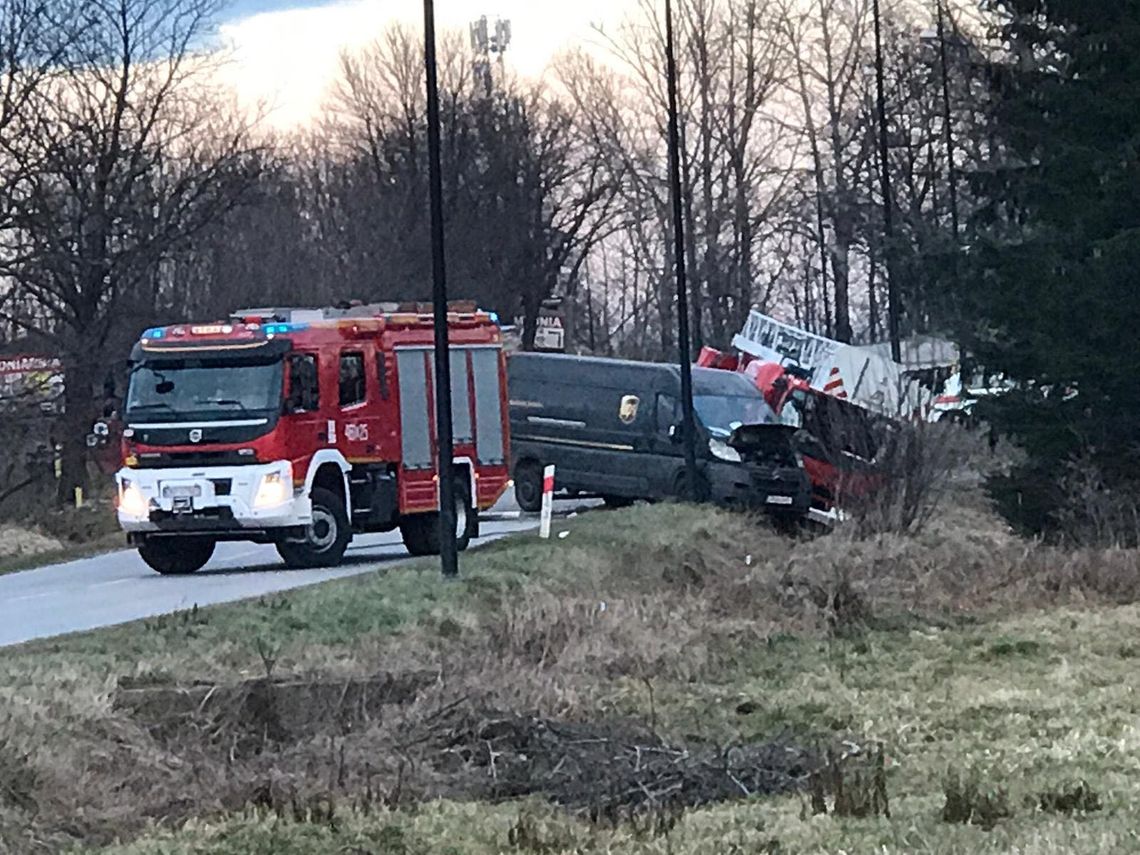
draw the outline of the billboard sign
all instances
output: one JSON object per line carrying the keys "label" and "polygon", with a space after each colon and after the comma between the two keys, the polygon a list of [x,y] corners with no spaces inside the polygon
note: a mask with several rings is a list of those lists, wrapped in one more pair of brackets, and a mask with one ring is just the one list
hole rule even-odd
{"label": "billboard sign", "polygon": [[38,406],[43,412],[61,412],[63,403],[64,379],[62,362],[58,358],[31,354],[0,355],[0,408],[11,409],[30,404]]}

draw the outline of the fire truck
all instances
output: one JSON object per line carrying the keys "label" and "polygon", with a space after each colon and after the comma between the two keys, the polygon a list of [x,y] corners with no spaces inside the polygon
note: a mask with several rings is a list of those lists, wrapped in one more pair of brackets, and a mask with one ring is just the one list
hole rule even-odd
{"label": "fire truck", "polygon": [[509,485],[509,413],[501,335],[496,318],[470,304],[451,304],[449,313],[450,361],[454,450],[454,471],[439,473],[434,430],[434,335],[430,305],[358,304],[329,309],[255,309],[238,311],[225,321],[147,329],[132,350],[129,386],[123,411],[122,467],[117,474],[119,523],[148,566],[163,574],[191,574],[207,564],[219,540],[273,544],[289,567],[324,567],[338,564],[355,533],[400,531],[405,545],[414,556],[439,553],[439,478],[454,478],[458,545],[463,550],[478,533],[478,512],[495,504]]}

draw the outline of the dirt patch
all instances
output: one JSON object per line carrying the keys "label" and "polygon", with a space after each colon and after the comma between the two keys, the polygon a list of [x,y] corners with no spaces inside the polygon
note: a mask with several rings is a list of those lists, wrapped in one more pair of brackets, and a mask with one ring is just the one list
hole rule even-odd
{"label": "dirt patch", "polygon": [[163,745],[197,743],[203,747],[221,747],[229,758],[251,757],[277,745],[299,742],[321,734],[342,736],[378,720],[384,706],[410,703],[420,691],[438,680],[436,672],[425,671],[395,674],[385,673],[362,679],[332,680],[307,680],[293,677],[251,680],[232,685],[198,684],[187,686],[138,686],[122,680],[113,700],[113,709],[127,713]]}
{"label": "dirt patch", "polygon": [[143,726],[156,741],[183,758],[195,757],[227,767],[230,787],[222,800],[229,811],[246,804],[288,811],[333,791],[401,806],[432,798],[500,800],[536,795],[601,822],[616,822],[648,811],[677,810],[730,800],[797,790],[807,783],[816,765],[812,753],[785,740],[720,748],[702,744],[671,744],[639,722],[621,719],[567,721],[495,710],[466,697],[437,708],[434,714],[383,709],[409,705],[439,677],[431,672],[382,674],[366,680],[329,681],[290,679],[248,681],[233,685],[121,687],[113,706]]}
{"label": "dirt patch", "polygon": [[817,762],[806,749],[784,741],[739,745],[721,749],[705,745],[672,745],[642,725],[624,720],[570,722],[498,712],[462,709],[440,727],[435,739],[438,746],[437,769],[468,778],[468,797],[491,800],[538,795],[567,808],[587,812],[593,820],[618,821],[625,814],[663,806],[692,807],[760,795],[789,792],[803,787]]}

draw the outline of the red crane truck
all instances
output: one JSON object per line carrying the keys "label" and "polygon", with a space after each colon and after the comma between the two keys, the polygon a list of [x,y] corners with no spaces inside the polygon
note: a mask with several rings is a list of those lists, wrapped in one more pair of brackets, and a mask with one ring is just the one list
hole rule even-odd
{"label": "red crane truck", "polygon": [[[147,564],[162,574],[189,574],[205,566],[219,540],[274,544],[289,567],[323,567],[339,563],[354,533],[400,530],[407,549],[417,555],[438,553],[439,474],[434,431],[434,335],[430,305],[357,305],[322,310],[272,309],[240,311],[224,322],[147,329],[132,351],[130,381],[124,408],[123,467],[118,473],[118,521]],[[501,335],[496,318],[469,305],[452,304],[449,319],[455,467],[447,476],[455,479],[457,537],[462,550],[478,532],[478,512],[495,504],[509,485],[509,410]]]}

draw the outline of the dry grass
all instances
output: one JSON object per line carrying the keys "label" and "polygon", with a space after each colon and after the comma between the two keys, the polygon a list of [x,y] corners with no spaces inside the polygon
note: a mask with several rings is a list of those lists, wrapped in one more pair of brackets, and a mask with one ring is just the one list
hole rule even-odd
{"label": "dry grass", "polygon": [[37,531],[25,529],[13,526],[2,526],[0,530],[0,560],[7,560],[63,550],[64,546],[60,540],[43,534]]}
{"label": "dry grass", "polygon": [[[197,611],[15,650],[0,665],[0,851],[53,851],[70,842],[101,844],[195,821],[188,832],[126,849],[132,852],[438,852],[591,851],[674,852],[741,851],[1002,851],[994,842],[1048,833],[1051,843],[1022,851],[1073,851],[1094,838],[1116,841],[1121,806],[1140,791],[1125,773],[1136,703],[1125,690],[1136,656],[1126,639],[1139,624],[1140,560],[1127,550],[1061,550],[1016,540],[974,497],[953,502],[917,535],[791,541],[746,518],[676,507],[639,508],[560,522],[567,539],[511,541],[468,556],[461,584],[440,586],[432,568],[404,568],[249,603]],[[493,772],[471,753],[448,766],[437,737],[459,731],[453,716],[484,710],[531,714],[575,726],[632,720],[671,746],[755,744],[783,733],[809,745],[885,745],[885,779],[870,772],[871,789],[838,812],[830,790],[828,815],[812,819],[805,796],[626,821],[609,828],[543,809],[424,803],[432,798],[470,799]],[[1067,780],[1085,781],[1105,799],[1099,825],[1079,834],[1063,811],[1019,810],[988,836],[978,825],[941,826],[946,769],[975,768],[984,760],[990,777],[1018,804]],[[359,700],[381,675],[418,675],[415,689],[390,702]],[[132,711],[117,686],[162,685],[170,710]],[[193,694],[194,710],[169,698],[195,679],[220,686]],[[893,819],[875,818],[879,784]]]}

